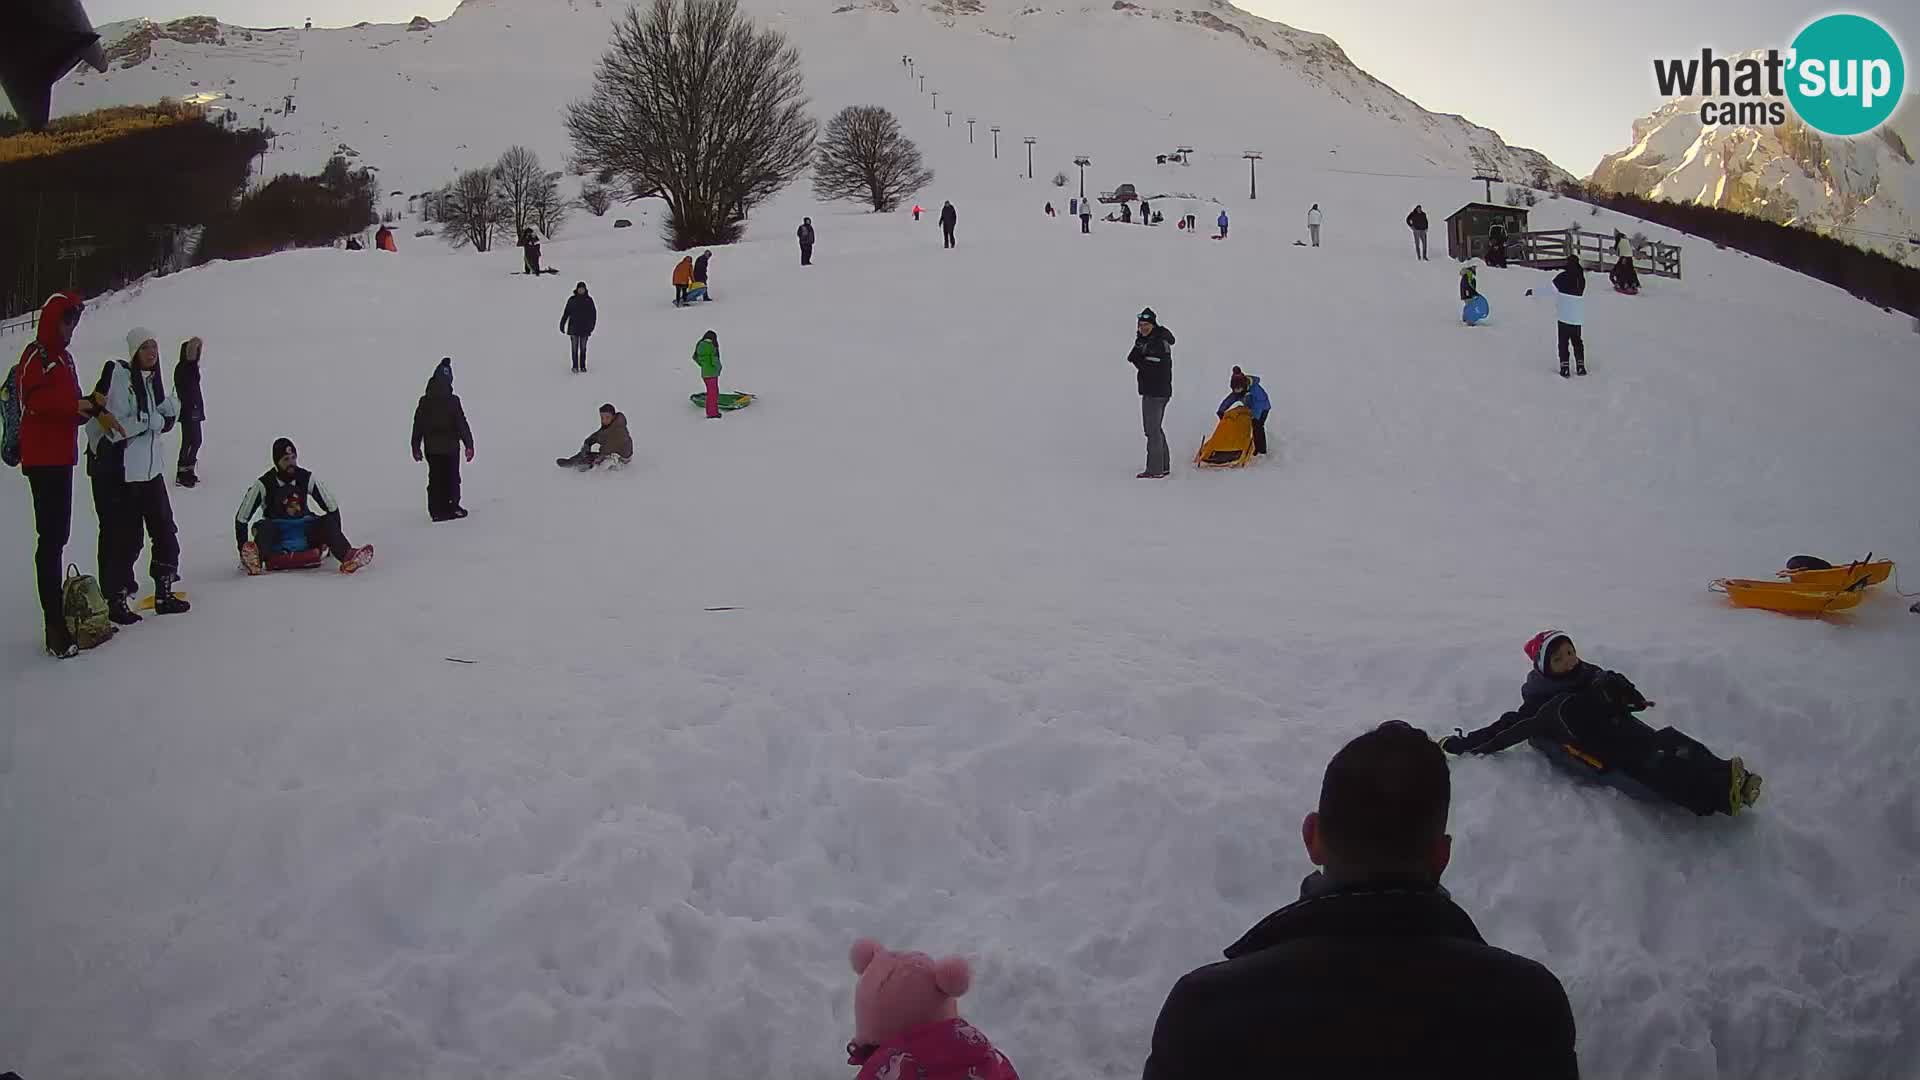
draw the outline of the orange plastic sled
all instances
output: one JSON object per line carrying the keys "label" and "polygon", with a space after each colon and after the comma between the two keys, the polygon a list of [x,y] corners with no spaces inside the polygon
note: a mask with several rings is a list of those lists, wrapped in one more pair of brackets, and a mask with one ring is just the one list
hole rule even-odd
{"label": "orange plastic sled", "polygon": [[1881,560],[1822,569],[1777,571],[1776,576],[1788,579],[1796,585],[1824,588],[1840,588],[1865,574],[1869,586],[1879,585],[1890,578],[1895,566],[1892,560]]}
{"label": "orange plastic sled", "polygon": [[1734,606],[1761,609],[1787,614],[1818,615],[1853,608],[1864,598],[1868,583],[1867,574],[1858,573],[1855,580],[1840,588],[1805,585],[1794,582],[1765,581],[1744,579],[1718,579],[1709,584],[1710,591],[1725,593]]}
{"label": "orange plastic sled", "polygon": [[1234,468],[1246,466],[1253,460],[1254,451],[1252,414],[1245,405],[1235,404],[1220,418],[1213,433],[1201,446],[1195,457],[1195,464],[1203,468]]}

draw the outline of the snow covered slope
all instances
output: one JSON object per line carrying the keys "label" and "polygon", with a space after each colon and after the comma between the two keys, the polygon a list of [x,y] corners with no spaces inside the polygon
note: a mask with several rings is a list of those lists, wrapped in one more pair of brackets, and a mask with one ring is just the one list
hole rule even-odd
{"label": "snow covered slope", "polygon": [[1785,126],[1702,126],[1698,113],[1704,97],[1678,98],[1633,123],[1633,146],[1602,159],[1590,179],[1607,189],[1749,212],[1768,219],[1825,232],[1912,265],[1920,265],[1920,218],[1920,112],[1911,96],[1886,124],[1870,134],[1849,140],[1819,135],[1789,113]]}
{"label": "snow covered slope", "polygon": [[[1514,178],[1567,176],[1536,152],[1509,147],[1493,132],[1454,116],[1427,112],[1354,66],[1333,41],[1254,17],[1218,0],[1194,0],[1186,7],[1123,3],[1046,6],[947,0],[932,3],[748,0],[747,9],[788,31],[809,58],[809,81],[822,112],[836,110],[862,82],[839,77],[911,52],[958,120],[977,114],[980,138],[997,122],[1009,141],[1034,135],[1051,161],[1062,165],[1087,146],[1075,143],[1092,121],[1112,121],[1135,131],[1145,148],[1164,153],[1182,143],[1233,156],[1252,146],[1280,159],[1422,174],[1491,171]],[[173,36],[149,23],[115,23],[103,36],[121,52],[108,73],[69,77],[55,91],[61,115],[114,104],[201,95],[248,127],[263,121],[278,133],[267,171],[315,170],[342,147],[379,168],[390,189],[414,192],[446,180],[451,170],[487,161],[513,141],[526,142],[558,168],[568,152],[558,110],[583,92],[619,5],[589,0],[469,0],[439,26],[366,25],[339,30],[254,30],[184,19]],[[1011,78],[1018,92],[1011,100],[996,100],[986,92]]]}
{"label": "snow covered slope", "polygon": [[[1437,731],[1482,723],[1516,703],[1527,635],[1558,624],[1661,702],[1656,715],[1765,773],[1768,796],[1751,817],[1699,821],[1566,783],[1529,751],[1456,763],[1451,888],[1491,942],[1540,958],[1567,981],[1589,1076],[1906,1076],[1918,1058],[1920,776],[1920,622],[1887,594],[1826,623],[1732,610],[1703,586],[1719,575],[1763,576],[1793,552],[1920,558],[1914,343],[1907,321],[1737,252],[1687,246],[1685,281],[1588,298],[1589,379],[1552,375],[1552,307],[1521,296],[1542,274],[1483,270],[1493,321],[1460,327],[1451,263],[1412,261],[1401,217],[1417,201],[1441,217],[1480,186],[1343,163],[1405,161],[1397,127],[1274,112],[1272,129],[1345,137],[1338,155],[1269,155],[1250,203],[1237,139],[1162,172],[1141,163],[1174,143],[1191,94],[1150,64],[1158,35],[1212,32],[1129,17],[1074,25],[1066,62],[906,16],[846,15],[839,62],[807,61],[823,107],[864,100],[894,108],[939,175],[920,201],[958,206],[960,248],[943,253],[934,223],[813,203],[799,184],[756,215],[748,241],[714,255],[715,304],[674,311],[649,203],[628,231],[582,216],[545,249],[558,278],[516,276],[517,252],[457,253],[402,230],[399,253],[310,251],[196,269],[94,303],[75,346],[94,370],[133,324],[207,338],[205,486],[174,494],[194,612],[140,625],[75,662],[45,661],[33,641],[26,486],[0,482],[0,527],[14,558],[0,578],[0,808],[0,1060],[33,1080],[113,1076],[748,1077],[845,1080],[853,936],[975,956],[980,968],[964,1009],[1031,1078],[1136,1075],[1166,989],[1291,895],[1307,863],[1295,837],[1328,756],[1351,735],[1395,716]],[[231,511],[280,434],[341,494],[349,535],[380,550],[362,575],[238,576]],[[1274,398],[1275,457],[1250,470],[1146,482],[1128,342],[1146,304],[1179,336],[1168,433],[1182,462],[1209,430],[1231,364],[1262,375]],[[1045,219],[1051,169],[1076,151],[1095,159],[1088,182],[1186,191],[1230,205],[1232,239]],[[449,354],[479,441],[462,523],[429,525],[405,439],[412,406],[436,360]],[[710,326],[722,340],[726,385],[762,395],[751,409],[711,423],[690,408],[692,343]],[[559,472],[605,400],[625,410],[640,454],[622,474]],[[1001,159],[932,109],[898,65],[906,52],[940,75],[941,105],[1006,119]],[[458,120],[496,149],[523,140],[558,158],[550,106]],[[581,278],[600,302],[589,375],[568,375],[560,305]],[[1534,218],[1678,240],[1670,231],[1548,200]],[[469,68],[435,75],[482,110],[514,104]],[[1230,86],[1270,69],[1273,57],[1222,50],[1215,65]],[[568,60],[531,32],[515,55],[536,80]],[[80,479],[70,559],[91,565],[94,524]],[[799,269],[791,233],[803,214],[820,227],[814,267]],[[1044,140],[1032,182],[1012,137],[1030,117]],[[1323,249],[1294,246],[1311,201],[1327,210]],[[1155,108],[1112,97],[1105,54]]]}

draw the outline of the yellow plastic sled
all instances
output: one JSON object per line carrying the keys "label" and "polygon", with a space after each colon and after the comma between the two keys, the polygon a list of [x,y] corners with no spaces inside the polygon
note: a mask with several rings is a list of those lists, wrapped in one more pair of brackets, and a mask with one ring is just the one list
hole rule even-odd
{"label": "yellow plastic sled", "polygon": [[1864,575],[1869,586],[1879,585],[1887,580],[1894,570],[1893,560],[1881,560],[1822,569],[1777,571],[1776,576],[1789,579],[1795,585],[1823,588],[1841,588]]}
{"label": "yellow plastic sled", "polygon": [[1252,413],[1245,405],[1235,404],[1220,418],[1212,435],[1202,443],[1194,459],[1197,466],[1204,468],[1233,468],[1247,466],[1254,457]]}
{"label": "yellow plastic sled", "polygon": [[1849,609],[1858,605],[1864,597],[1868,582],[1866,573],[1858,573],[1855,580],[1839,588],[1805,585],[1794,582],[1765,581],[1744,579],[1718,579],[1709,584],[1710,591],[1725,593],[1735,607],[1757,608],[1781,613],[1815,615]]}

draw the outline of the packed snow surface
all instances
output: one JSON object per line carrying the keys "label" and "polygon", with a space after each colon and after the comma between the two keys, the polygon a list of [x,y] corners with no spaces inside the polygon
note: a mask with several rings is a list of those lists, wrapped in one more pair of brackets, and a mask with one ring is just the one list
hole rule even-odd
{"label": "packed snow surface", "polygon": [[[1308,866],[1297,835],[1327,759],[1348,738],[1390,717],[1438,731],[1481,725],[1517,703],[1527,636],[1557,625],[1660,702],[1650,720],[1677,725],[1767,777],[1755,814],[1703,820],[1568,783],[1528,749],[1455,763],[1451,890],[1491,942],[1542,960],[1567,982],[1589,1076],[1913,1076],[1920,1052],[1919,620],[1886,593],[1824,622],[1732,609],[1704,586],[1716,576],[1766,577],[1792,553],[1920,559],[1920,385],[1909,323],[1796,274],[1614,215],[1543,201],[1534,223],[1626,229],[1685,244],[1686,278],[1619,298],[1594,274],[1586,308],[1591,377],[1558,379],[1545,274],[1483,269],[1493,320],[1462,327],[1440,219],[1481,190],[1469,181],[1336,173],[1317,160],[1268,160],[1247,202],[1244,161],[1223,151],[1164,179],[1119,165],[1170,149],[1110,122],[1079,145],[1120,180],[1224,203],[1231,239],[1043,217],[1072,192],[1022,178],[913,91],[890,44],[874,63],[830,76],[899,111],[940,175],[920,204],[957,203],[960,247],[942,252],[936,223],[813,203],[801,183],[758,212],[746,243],[714,252],[711,305],[673,310],[655,203],[577,219],[545,251],[558,277],[520,277],[518,252],[460,253],[401,228],[399,253],[306,251],[185,272],[93,304],[75,346],[89,380],[132,325],[206,338],[203,486],[174,492],[192,613],[149,620],[74,662],[39,655],[28,561],[32,527],[25,484],[0,485],[12,570],[0,578],[8,707],[0,736],[0,1063],[33,1080],[74,1077],[847,1077],[852,938],[972,956],[979,970],[963,1009],[1030,1078],[1136,1075],[1166,989],[1292,895]],[[243,578],[235,567],[230,516],[281,434],[342,499],[348,535],[380,552],[369,570]],[[480,446],[465,474],[466,521],[430,525],[406,435],[417,394],[447,355]],[[1176,333],[1172,479],[1135,480],[1145,453],[1127,347],[1146,304]],[[1272,458],[1244,471],[1188,467],[1235,363],[1262,377],[1274,400]],[[607,400],[626,412],[639,454],[622,473],[559,471]],[[728,387],[760,395],[752,408],[711,422],[691,407],[694,340],[716,329]],[[587,280],[600,307],[587,375],[571,375],[557,320],[574,281]],[[1434,218],[1434,262],[1414,262],[1402,216],[1419,201]],[[91,569],[94,520],[79,476],[71,559]],[[792,235],[804,214],[820,229],[814,267],[800,269]],[[1322,249],[1296,246],[1311,201],[1326,210]]]}

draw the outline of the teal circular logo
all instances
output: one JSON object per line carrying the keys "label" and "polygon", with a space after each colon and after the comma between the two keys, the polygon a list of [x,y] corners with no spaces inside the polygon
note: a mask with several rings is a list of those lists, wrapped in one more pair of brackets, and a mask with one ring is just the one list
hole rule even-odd
{"label": "teal circular logo", "polygon": [[1787,95],[1797,115],[1809,126],[1825,134],[1848,137],[1865,133],[1886,121],[1900,101],[1904,88],[1904,61],[1898,45],[1889,32],[1872,19],[1852,14],[1838,14],[1823,17],[1803,28],[1793,41]]}

